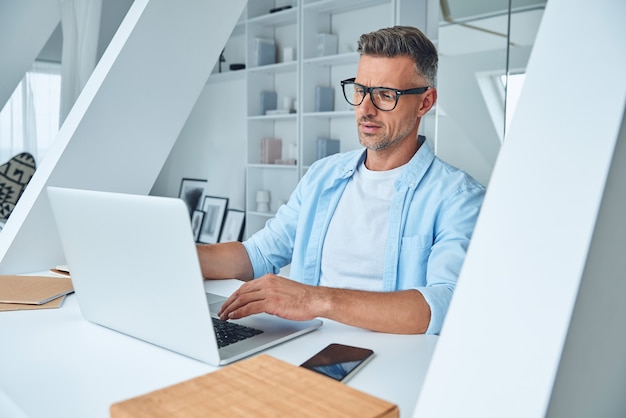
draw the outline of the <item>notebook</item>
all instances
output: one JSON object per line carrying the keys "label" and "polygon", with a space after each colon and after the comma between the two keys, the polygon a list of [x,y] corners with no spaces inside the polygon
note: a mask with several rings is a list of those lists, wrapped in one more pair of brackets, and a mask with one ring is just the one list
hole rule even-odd
{"label": "notebook", "polygon": [[321,320],[301,321],[290,321],[266,314],[253,315],[233,322],[262,332],[244,340],[219,348],[212,321],[225,297],[205,293],[187,206],[181,199],[48,187],[47,192],[82,315],[87,320],[212,365],[224,365],[319,328],[322,324]]}

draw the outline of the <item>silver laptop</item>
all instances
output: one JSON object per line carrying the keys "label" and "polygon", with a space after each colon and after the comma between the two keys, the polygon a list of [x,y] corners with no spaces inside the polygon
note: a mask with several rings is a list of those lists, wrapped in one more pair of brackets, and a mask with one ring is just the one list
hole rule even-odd
{"label": "silver laptop", "polygon": [[187,207],[181,199],[48,187],[47,191],[81,312],[87,320],[212,365],[226,364],[316,329],[322,325],[322,320],[291,321],[265,314],[259,314],[231,322],[263,332],[251,337],[219,348],[212,318],[217,318],[216,313],[225,297],[205,293]]}

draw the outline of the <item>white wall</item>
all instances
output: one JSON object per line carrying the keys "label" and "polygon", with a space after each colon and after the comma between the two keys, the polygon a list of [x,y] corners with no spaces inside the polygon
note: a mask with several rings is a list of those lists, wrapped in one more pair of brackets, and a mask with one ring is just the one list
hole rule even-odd
{"label": "white wall", "polygon": [[[458,55],[444,55],[440,57],[440,62],[438,82],[439,104],[445,114],[439,116],[437,136],[437,156],[466,171],[483,184],[488,184],[501,144],[499,135],[478,82],[477,75],[485,73],[506,73],[506,42],[501,49]],[[517,47],[512,51],[510,66],[514,68],[525,68],[530,53],[531,47]],[[504,123],[504,114],[497,128],[501,131]]]}
{"label": "white wall", "polygon": [[207,179],[207,193],[210,195],[229,198],[228,207],[243,210],[245,194],[246,134],[246,86],[245,79],[243,75],[233,80],[207,83],[200,96],[152,189],[151,194],[155,195],[177,197],[182,178]]}

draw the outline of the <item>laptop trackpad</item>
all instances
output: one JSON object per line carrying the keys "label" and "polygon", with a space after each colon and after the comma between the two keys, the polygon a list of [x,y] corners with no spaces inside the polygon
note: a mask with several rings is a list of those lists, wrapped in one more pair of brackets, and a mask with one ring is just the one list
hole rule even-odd
{"label": "laptop trackpad", "polygon": [[220,309],[223,303],[227,298],[223,296],[214,294],[207,292],[206,293],[207,302],[209,305],[210,313],[212,314],[216,314]]}

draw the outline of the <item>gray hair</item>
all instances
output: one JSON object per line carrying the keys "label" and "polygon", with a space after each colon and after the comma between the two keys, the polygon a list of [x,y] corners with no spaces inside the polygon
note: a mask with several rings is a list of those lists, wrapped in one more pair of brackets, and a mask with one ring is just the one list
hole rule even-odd
{"label": "gray hair", "polygon": [[385,28],[369,33],[361,35],[358,41],[357,50],[361,55],[384,57],[408,56],[414,61],[416,72],[420,75],[424,77],[430,86],[436,86],[436,82],[438,62],[438,55],[437,50],[433,43],[428,39],[424,33],[415,27],[405,26],[396,26],[389,28]]}

